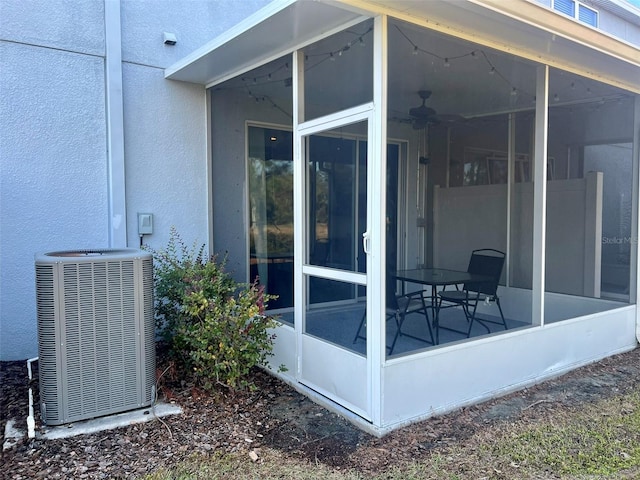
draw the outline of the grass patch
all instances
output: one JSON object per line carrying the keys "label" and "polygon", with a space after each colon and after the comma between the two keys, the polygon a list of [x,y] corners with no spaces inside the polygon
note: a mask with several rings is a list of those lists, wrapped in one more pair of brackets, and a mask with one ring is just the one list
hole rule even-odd
{"label": "grass patch", "polygon": [[460,480],[483,478],[489,478],[484,475],[476,475],[477,471],[472,475],[467,475],[456,472],[460,467],[460,456],[448,456],[446,457],[436,454],[422,461],[393,466],[383,473],[372,478],[372,480]]}
{"label": "grass patch", "polygon": [[510,432],[495,445],[489,449],[492,454],[507,457],[511,461],[530,470],[547,470],[559,475],[580,476],[589,475],[610,476],[640,465],[640,394],[635,392],[627,397],[615,397],[564,415],[554,415],[550,421]]}
{"label": "grass patch", "polygon": [[214,454],[209,457],[194,457],[171,470],[163,469],[146,476],[144,480],[219,480],[223,479],[252,480],[258,479],[265,480],[277,479],[306,480],[316,479],[331,480],[363,480],[361,476],[354,472],[343,472],[332,469],[320,463],[314,464],[297,459],[291,459],[277,451],[269,450],[262,450],[258,462],[253,462],[247,455],[231,454]]}
{"label": "grass patch", "polygon": [[[592,405],[583,405],[579,408],[554,408],[545,419],[524,419],[508,424],[487,425],[463,442],[440,447],[417,460],[392,462],[376,473],[360,471],[355,467],[332,468],[320,462],[314,462],[277,450],[261,447],[258,461],[254,462],[245,454],[215,454],[204,457],[194,457],[170,470],[161,470],[144,478],[148,480],[286,479],[359,480],[400,480],[523,479],[561,478],[568,479],[640,478],[640,391],[623,396],[615,396]],[[353,455],[366,457],[371,454],[364,445]]]}
{"label": "grass patch", "polygon": [[443,458],[439,460],[424,462],[416,462],[392,467],[377,475],[364,474],[351,468],[339,469],[329,467],[319,462],[313,463],[299,459],[292,459],[278,451],[267,449],[261,449],[261,459],[257,462],[252,462],[247,456],[236,454],[215,454],[210,457],[195,457],[170,470],[162,469],[144,477],[144,480],[256,480],[361,480],[462,480],[468,478],[449,472],[446,466],[447,461]]}

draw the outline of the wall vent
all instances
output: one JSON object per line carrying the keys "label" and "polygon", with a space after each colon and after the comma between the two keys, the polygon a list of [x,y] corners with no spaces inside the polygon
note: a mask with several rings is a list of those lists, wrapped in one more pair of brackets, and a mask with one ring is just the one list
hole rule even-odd
{"label": "wall vent", "polygon": [[39,377],[41,416],[46,425],[59,425],[148,406],[153,403],[155,395],[155,329],[153,297],[153,264],[151,254],[135,249],[104,249],[53,252],[37,255],[35,260],[39,357]]}

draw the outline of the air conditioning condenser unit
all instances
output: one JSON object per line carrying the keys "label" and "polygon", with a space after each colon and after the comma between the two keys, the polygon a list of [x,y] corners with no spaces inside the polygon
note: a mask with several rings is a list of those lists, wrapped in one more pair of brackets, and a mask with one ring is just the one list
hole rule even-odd
{"label": "air conditioning condenser unit", "polygon": [[35,263],[39,352],[39,381],[41,418],[48,425],[59,425],[150,406],[155,398],[155,329],[153,297],[153,263],[151,254],[135,249],[99,249],[94,250],[60,251],[36,255]]}

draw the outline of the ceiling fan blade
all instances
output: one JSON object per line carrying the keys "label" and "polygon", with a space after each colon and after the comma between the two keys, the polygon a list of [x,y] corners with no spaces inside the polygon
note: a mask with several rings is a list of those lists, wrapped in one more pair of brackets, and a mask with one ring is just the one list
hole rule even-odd
{"label": "ceiling fan blade", "polygon": [[428,107],[423,104],[422,106],[412,108],[409,110],[409,114],[414,117],[419,118],[426,118],[435,115],[437,112],[433,109],[429,107]]}
{"label": "ceiling fan blade", "polygon": [[440,123],[452,123],[467,120],[462,115],[454,114],[438,114],[434,116],[434,120]]}
{"label": "ceiling fan blade", "polygon": [[429,123],[429,121],[425,120],[416,120],[412,122],[412,128],[415,130],[419,130],[425,128],[426,128]]}

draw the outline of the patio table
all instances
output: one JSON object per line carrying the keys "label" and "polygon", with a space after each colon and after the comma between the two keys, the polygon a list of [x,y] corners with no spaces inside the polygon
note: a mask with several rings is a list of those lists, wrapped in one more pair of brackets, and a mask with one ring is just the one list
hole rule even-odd
{"label": "patio table", "polygon": [[421,269],[398,270],[393,273],[392,277],[402,282],[402,293],[405,294],[405,282],[432,286],[431,297],[431,304],[433,328],[435,329],[435,343],[439,345],[439,314],[436,308],[436,303],[438,287],[443,287],[467,283],[480,283],[493,280],[489,276],[474,274],[464,271],[435,268],[419,268]]}

